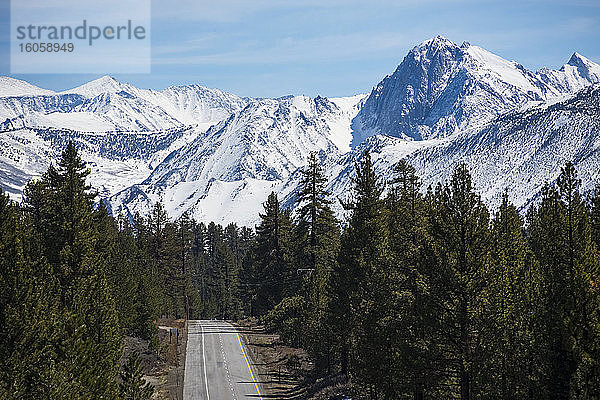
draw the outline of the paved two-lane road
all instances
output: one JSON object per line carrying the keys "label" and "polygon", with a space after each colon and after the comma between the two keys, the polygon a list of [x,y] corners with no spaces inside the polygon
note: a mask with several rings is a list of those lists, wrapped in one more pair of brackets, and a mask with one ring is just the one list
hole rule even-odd
{"label": "paved two-lane road", "polygon": [[188,324],[188,336],[185,367],[184,387],[183,396],[184,400],[227,400],[262,399],[259,385],[256,380],[257,376],[254,370],[238,333],[232,325],[221,321],[196,321],[190,320]]}

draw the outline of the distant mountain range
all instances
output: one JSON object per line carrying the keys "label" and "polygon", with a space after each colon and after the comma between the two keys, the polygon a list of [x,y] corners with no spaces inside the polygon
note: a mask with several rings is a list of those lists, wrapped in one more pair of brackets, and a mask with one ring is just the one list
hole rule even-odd
{"label": "distant mountain range", "polygon": [[147,213],[156,201],[164,202],[170,215],[175,218],[187,211],[200,220],[253,225],[269,192],[278,192],[286,205],[293,206],[300,171],[311,151],[317,152],[327,171],[332,198],[345,197],[350,189],[354,163],[369,148],[383,177],[388,177],[394,164],[403,157],[416,167],[426,186],[444,180],[457,162],[465,162],[471,170],[478,190],[487,203],[494,206],[506,188],[518,206],[524,208],[537,199],[544,183],[555,181],[564,162],[573,160],[588,189],[600,181],[600,84],[600,66],[576,53],[558,71],[546,68],[533,72],[469,43],[457,45],[439,35],[413,48],[394,72],[377,84],[369,94],[340,98],[289,96],[273,99],[246,98],[196,85],[171,87],[161,91],[141,89],[106,76],[69,91],[55,93],[12,78],[0,77],[0,187],[18,199],[27,180],[40,176],[70,140],[76,142],[92,172],[89,181],[117,214]]}

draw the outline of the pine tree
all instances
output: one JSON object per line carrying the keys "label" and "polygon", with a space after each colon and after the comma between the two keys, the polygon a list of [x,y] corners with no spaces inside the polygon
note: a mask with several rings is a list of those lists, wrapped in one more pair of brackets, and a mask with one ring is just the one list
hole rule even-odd
{"label": "pine tree", "polygon": [[290,261],[291,257],[290,253],[291,229],[292,225],[289,212],[281,210],[279,200],[273,191],[268,197],[264,205],[265,213],[260,215],[261,223],[256,227],[257,243],[254,256],[257,282],[259,285],[254,307],[258,315],[263,315],[271,309],[285,297],[294,292],[295,284],[295,271],[291,270]]}
{"label": "pine tree", "polygon": [[283,342],[293,347],[302,347],[304,338],[307,321],[305,319],[305,312],[306,306],[304,297],[299,295],[294,296],[288,296],[283,299],[270,310],[264,319],[266,327],[268,331],[276,331]]}
{"label": "pine tree", "polygon": [[57,295],[59,285],[53,274],[52,269],[43,255],[38,233],[34,228],[29,214],[24,212],[0,192],[0,360],[0,398],[12,399],[27,398],[45,398],[51,396],[53,385],[68,386],[69,381],[56,382],[55,377],[57,372],[56,359],[56,347],[51,345],[62,332],[62,311]]}
{"label": "pine tree", "polygon": [[382,334],[382,301],[379,286],[389,271],[388,234],[385,223],[386,217],[382,195],[383,187],[373,168],[370,155],[367,150],[355,170],[353,201],[344,205],[351,213],[347,228],[342,233],[338,265],[332,272],[331,281],[331,311],[333,316],[332,324],[340,352],[342,373],[347,375],[350,353],[354,361],[351,372],[369,388],[372,397],[376,396],[376,389],[380,387],[384,378],[380,372],[385,366],[371,361],[383,355],[389,338]]}
{"label": "pine tree", "polygon": [[207,303],[206,307],[210,316],[222,318],[224,308],[222,303],[224,292],[224,282],[223,265],[225,256],[224,251],[224,247],[222,243],[222,227],[212,222],[207,227],[207,257],[205,278],[207,290]]}
{"label": "pine tree", "polygon": [[121,397],[125,400],[143,400],[151,398],[154,392],[154,387],[143,379],[143,370],[140,358],[138,353],[134,352],[129,355],[129,357],[120,375],[121,379],[121,383],[119,385]]}
{"label": "pine tree", "polygon": [[547,392],[550,399],[587,398],[595,391],[593,371],[597,371],[598,361],[595,348],[599,334],[598,315],[598,292],[593,288],[598,279],[598,261],[591,238],[591,230],[588,213],[578,190],[580,183],[572,163],[567,163],[562,170],[557,183],[558,189],[549,186],[544,189],[540,205],[534,210],[530,230],[531,246],[540,264],[543,274],[543,290],[544,300],[542,318],[544,322],[542,333],[546,342]]}
{"label": "pine tree", "polygon": [[431,348],[432,337],[428,331],[429,321],[432,317],[432,313],[424,300],[426,288],[423,284],[423,275],[419,268],[419,256],[425,243],[426,215],[426,202],[419,190],[420,182],[413,167],[401,159],[394,167],[394,175],[391,181],[386,199],[386,207],[389,211],[387,221],[392,264],[380,288],[384,293],[382,306],[386,311],[384,332],[389,339],[390,349],[382,362],[389,367],[383,371],[385,382],[381,389],[385,398],[394,398],[411,397],[417,400],[423,399],[427,388],[435,385],[435,376],[426,356]]}
{"label": "pine tree", "polygon": [[147,236],[144,244],[148,257],[146,261],[149,265],[149,276],[153,290],[153,304],[156,305],[159,315],[172,315],[174,307],[173,300],[167,292],[167,275],[166,270],[173,267],[178,255],[172,252],[174,245],[175,236],[174,232],[170,229],[168,216],[162,203],[156,202],[149,217],[148,216],[146,231]]}
{"label": "pine tree", "polygon": [[18,235],[18,221],[20,216],[18,208],[10,201],[9,197],[4,195],[0,188],[0,316],[0,394],[7,396],[12,385],[11,378],[12,367],[10,363],[17,333],[9,323],[13,309],[18,308],[22,300],[18,298],[19,292],[25,282],[19,282],[22,268],[25,262],[20,245]]}
{"label": "pine tree", "polygon": [[[155,247],[151,227],[151,218],[144,218],[137,212],[133,218],[130,228],[134,236],[135,248],[128,253],[128,261],[132,261],[135,271],[137,288],[133,303],[135,317],[133,323],[133,335],[149,340],[157,333],[156,320],[164,310],[164,291],[161,282],[158,253]],[[128,228],[124,228],[123,233],[125,234]]]}
{"label": "pine tree", "polygon": [[300,256],[300,264],[316,271],[318,266],[331,265],[335,260],[335,251],[337,235],[336,222],[330,207],[329,194],[325,188],[326,179],[316,153],[312,152],[309,157],[307,167],[301,171],[302,176],[296,201],[297,205],[298,225],[296,232],[299,239],[298,246],[302,252]]}
{"label": "pine tree", "polygon": [[595,243],[596,249],[600,249],[600,185],[597,185],[593,193],[590,204],[590,212],[592,232],[592,239]]}
{"label": "pine tree", "polygon": [[157,319],[156,311],[156,307],[153,306],[152,286],[152,282],[148,276],[140,275],[137,280],[133,298],[129,298],[134,310],[133,315],[132,325],[129,333],[134,336],[144,339],[149,340],[158,333],[156,324],[153,322]]}
{"label": "pine tree", "polygon": [[444,375],[451,377],[450,383],[456,384],[459,397],[464,400],[472,398],[477,389],[473,387],[474,376],[479,367],[481,349],[482,317],[490,258],[489,253],[489,219],[487,210],[473,188],[471,177],[465,165],[458,165],[448,183],[437,187],[434,195],[428,231],[429,240],[424,253],[422,270],[429,287],[426,300],[435,311],[436,319],[433,326],[435,341],[430,354],[432,358],[443,355],[443,359],[434,361],[433,365]]}
{"label": "pine tree", "polygon": [[135,316],[134,304],[131,300],[131,293],[135,293],[139,276],[136,272],[137,266],[136,257],[137,249],[133,235],[126,222],[122,219],[117,220],[111,216],[102,200],[93,214],[93,225],[96,231],[96,241],[95,250],[106,264],[105,273],[111,296],[114,300],[117,312],[118,321],[122,332],[132,333]]}
{"label": "pine tree", "polygon": [[27,396],[40,397],[46,394],[42,385],[47,384],[46,376],[52,369],[52,351],[45,345],[57,325],[52,317],[56,304],[49,295],[53,290],[52,276],[47,274],[48,266],[42,258],[35,261],[28,257],[28,251],[31,243],[28,236],[30,232],[19,207],[0,191],[0,398],[15,399]]}
{"label": "pine tree", "polygon": [[325,188],[326,179],[316,153],[310,153],[307,167],[301,171],[302,176],[297,197],[297,223],[295,229],[296,265],[304,279],[301,291],[304,299],[302,343],[313,359],[318,370],[331,369],[333,340],[332,333],[325,318],[327,303],[326,285],[329,278],[329,273],[335,266],[339,244],[339,229],[328,199],[329,194]]}
{"label": "pine tree", "polygon": [[115,307],[106,279],[106,264],[96,251],[97,235],[94,229],[92,200],[94,196],[84,181],[88,173],[74,146],[71,142],[65,150],[57,168],[51,167],[39,182],[29,185],[25,192],[28,217],[32,222],[32,240],[37,243],[33,250],[48,261],[48,268],[57,279],[54,296],[57,300],[51,331],[48,331],[51,366],[45,371],[47,382],[46,391],[50,397],[65,397],[67,392],[71,398],[114,398],[117,392],[115,381],[121,341]]}
{"label": "pine tree", "polygon": [[492,261],[485,319],[486,343],[482,368],[477,373],[478,392],[499,399],[511,399],[515,397],[530,398],[535,393],[540,393],[540,372],[536,369],[539,364],[540,344],[536,334],[536,315],[539,315],[540,293],[540,271],[533,259],[524,236],[523,221],[515,206],[509,202],[508,193],[504,192],[502,202],[492,222]]}
{"label": "pine tree", "polygon": [[[137,245],[132,226],[123,217],[118,217],[116,221],[118,226],[116,254],[114,258],[115,262],[110,269],[109,279],[118,279],[122,282],[111,282],[118,311],[121,325],[129,335],[149,339],[155,330],[153,322],[157,316],[154,311],[151,299],[148,276],[148,269],[144,267],[144,263],[141,259],[148,259],[147,255],[143,255]],[[131,293],[135,294],[132,299]]]}
{"label": "pine tree", "polygon": [[234,223],[230,223],[224,230],[224,243],[231,255],[231,261],[225,264],[225,269],[227,308],[226,313],[230,319],[236,319],[242,315],[240,300],[240,281],[239,277],[241,260],[243,256],[243,251],[238,229]]}
{"label": "pine tree", "polygon": [[207,237],[206,226],[202,223],[197,223],[193,220],[192,227],[192,233],[193,237],[191,246],[192,258],[192,264],[190,274],[190,279],[193,286],[198,292],[198,303],[190,313],[190,314],[201,315],[205,315],[204,304],[208,297],[208,291],[206,281],[206,263],[207,259],[206,248],[206,241]]}
{"label": "pine tree", "polygon": [[253,265],[253,250],[256,245],[256,237],[253,229],[246,227],[242,227],[240,230],[240,255],[239,262],[240,268],[239,273],[240,287],[241,289],[239,294],[242,310],[244,315],[249,316],[253,315],[253,311],[252,307],[253,301],[256,295],[256,284],[257,280],[254,276]]}

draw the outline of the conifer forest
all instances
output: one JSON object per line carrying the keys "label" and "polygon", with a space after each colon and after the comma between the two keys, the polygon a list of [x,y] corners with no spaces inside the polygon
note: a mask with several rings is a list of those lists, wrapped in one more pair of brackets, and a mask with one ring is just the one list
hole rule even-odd
{"label": "conifer forest", "polygon": [[305,349],[314,365],[314,377],[338,376],[348,378],[365,399],[558,399],[600,399],[600,185],[591,196],[580,195],[581,182],[572,163],[563,165],[558,181],[546,185],[539,200],[527,210],[519,210],[511,202],[511,193],[505,192],[495,209],[484,205],[465,165],[456,165],[449,179],[433,187],[422,187],[414,168],[403,160],[395,165],[393,178],[385,181],[376,173],[368,152],[356,163],[352,194],[339,199],[345,211],[341,220],[335,216],[320,159],[312,153],[295,196],[295,212],[285,209],[274,192],[265,199],[257,226],[221,225],[184,215],[174,220],[158,202],[148,215],[114,216],[86,183],[87,169],[73,144],[67,145],[58,164],[50,166],[43,176],[27,184],[21,203],[0,195],[0,399],[148,399],[153,392],[135,377],[140,363],[133,355],[124,367],[119,365],[125,335],[151,340],[157,335],[156,318],[217,319],[235,321],[254,316],[289,345]]}

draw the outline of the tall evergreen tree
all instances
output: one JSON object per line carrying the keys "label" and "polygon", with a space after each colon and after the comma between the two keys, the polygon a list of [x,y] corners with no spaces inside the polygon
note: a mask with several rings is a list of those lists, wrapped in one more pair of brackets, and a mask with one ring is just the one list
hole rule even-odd
{"label": "tall evergreen tree", "polygon": [[543,283],[544,307],[542,315],[547,358],[547,378],[546,385],[549,399],[587,398],[594,390],[592,375],[598,364],[595,348],[599,332],[598,317],[598,292],[593,288],[598,278],[598,259],[591,240],[591,228],[587,211],[578,190],[580,183],[572,163],[567,163],[561,171],[557,184],[558,188],[545,187],[540,205],[534,210],[530,230],[531,246],[541,266]]}
{"label": "tall evergreen tree", "polygon": [[227,305],[227,314],[233,319],[239,318],[241,315],[240,292],[240,266],[243,256],[243,247],[238,228],[234,223],[229,223],[224,230],[224,243],[231,255],[231,261],[225,264],[226,295]]}
{"label": "tall evergreen tree", "polygon": [[424,262],[423,271],[429,287],[427,300],[434,309],[437,316],[434,327],[436,346],[432,348],[432,355],[444,354],[444,359],[435,366],[450,378],[448,383],[456,384],[458,395],[462,400],[471,399],[475,393],[473,385],[474,376],[480,366],[482,346],[482,315],[490,257],[489,216],[486,208],[473,188],[471,177],[465,165],[458,165],[448,183],[436,189],[433,201],[428,232],[430,242],[427,246]]}
{"label": "tall evergreen tree", "polygon": [[137,250],[132,232],[127,229],[127,225],[124,220],[118,221],[109,214],[104,202],[100,202],[93,214],[93,223],[97,238],[95,250],[105,262],[105,273],[111,296],[115,302],[119,324],[123,333],[131,333],[134,329],[135,311],[134,307],[135,303],[131,301],[131,294],[136,292],[139,275],[135,273],[137,268],[136,257]]}
{"label": "tall evergreen tree", "polygon": [[255,275],[258,280],[258,290],[255,302],[255,310],[258,315],[265,314],[289,294],[293,293],[296,273],[291,268],[291,259],[290,248],[292,223],[288,211],[282,211],[276,194],[272,191],[264,205],[264,214],[260,214],[261,222],[256,228],[257,242],[255,253]]}
{"label": "tall evergreen tree", "polygon": [[384,279],[389,267],[388,252],[388,235],[386,227],[384,203],[382,197],[383,187],[373,167],[370,155],[366,150],[357,166],[354,181],[353,201],[344,205],[351,213],[346,230],[342,233],[338,265],[332,272],[331,281],[331,300],[332,324],[340,349],[342,373],[347,375],[350,353],[353,359],[352,374],[367,385],[372,396],[376,396],[375,392],[384,379],[379,370],[386,367],[371,362],[382,355],[387,344],[381,341],[387,339],[381,332],[381,293],[379,289],[380,279]]}
{"label": "tall evergreen tree", "polygon": [[423,284],[423,275],[419,268],[419,257],[425,242],[426,214],[427,210],[425,200],[420,192],[420,182],[413,167],[402,160],[395,165],[393,178],[389,183],[389,189],[386,199],[386,207],[389,211],[387,220],[392,264],[385,279],[381,283],[381,289],[385,294],[381,297],[384,302],[381,306],[386,312],[384,329],[385,335],[389,338],[390,350],[382,361],[388,368],[382,372],[385,377],[385,382],[381,389],[384,398],[411,398],[420,400],[425,397],[426,388],[432,386],[435,376],[426,356],[431,347],[431,336],[427,330],[432,315],[424,299],[426,289]]}
{"label": "tall evergreen tree", "polygon": [[540,271],[533,259],[524,236],[523,221],[515,206],[509,202],[508,193],[505,192],[498,210],[492,222],[492,262],[484,325],[486,344],[481,368],[477,373],[478,392],[499,399],[511,399],[515,397],[531,398],[535,395],[539,395],[542,389],[539,380],[543,372],[536,369],[540,364],[540,344],[536,334],[537,330],[536,315],[539,315],[541,298],[540,293]]}
{"label": "tall evergreen tree", "polygon": [[48,261],[53,274],[57,277],[58,325],[51,341],[54,354],[52,355],[51,382],[47,387],[47,392],[51,397],[68,395],[72,398],[111,398],[117,395],[116,378],[121,341],[115,307],[106,279],[106,264],[96,251],[97,235],[93,225],[92,194],[84,181],[88,173],[74,146],[71,142],[65,150],[57,168],[50,167],[39,183],[32,184],[26,191],[27,212],[31,214],[32,230],[40,233],[36,235],[40,240],[39,250]]}
{"label": "tall evergreen tree", "polygon": [[194,221],[192,225],[192,232],[193,236],[191,248],[192,256],[192,264],[190,273],[190,277],[193,285],[198,289],[200,302],[203,303],[208,299],[208,291],[206,281],[206,262],[207,258],[206,249],[206,243],[207,237],[206,226],[202,223],[197,223]]}
{"label": "tall evergreen tree", "polygon": [[154,288],[153,302],[158,308],[159,314],[165,316],[170,315],[176,317],[182,315],[183,308],[178,306],[178,295],[181,291],[180,262],[180,251],[177,245],[178,241],[175,227],[170,221],[162,203],[156,202],[147,221],[147,238],[146,249],[148,257],[144,261],[149,263],[151,284]]}
{"label": "tall evergreen tree", "polygon": [[600,184],[595,187],[590,203],[590,212],[592,232],[592,239],[595,243],[596,249],[600,249]]}
{"label": "tall evergreen tree", "polygon": [[316,153],[310,153],[308,164],[301,172],[302,176],[297,197],[297,223],[295,228],[296,266],[303,279],[301,290],[304,305],[303,314],[304,325],[302,342],[315,362],[317,369],[330,371],[332,359],[333,341],[332,333],[326,320],[326,310],[328,298],[326,291],[326,286],[330,273],[337,261],[337,254],[339,246],[339,229],[328,199],[328,193],[325,188],[326,179]]}
{"label": "tall evergreen tree", "polygon": [[43,397],[48,395],[49,378],[54,371],[53,363],[54,351],[47,343],[55,334],[58,323],[56,317],[59,311],[58,304],[53,297],[56,284],[49,266],[42,257],[30,257],[31,250],[37,250],[37,246],[33,243],[29,223],[24,219],[18,206],[0,191],[0,398],[10,399]]}
{"label": "tall evergreen tree", "polygon": [[240,247],[239,245],[240,254],[238,255],[240,268],[239,273],[240,289],[240,299],[243,315],[248,316],[253,315],[253,311],[252,307],[253,301],[256,295],[257,280],[254,276],[253,263],[253,250],[256,245],[256,236],[252,228],[245,227],[240,228]]}
{"label": "tall evergreen tree", "polygon": [[18,209],[0,189],[0,307],[0,371],[1,375],[0,380],[1,386],[0,394],[9,392],[9,381],[11,368],[9,364],[14,347],[14,343],[16,333],[8,323],[11,318],[12,309],[19,307],[22,300],[18,298],[19,292],[26,288],[21,286],[25,283],[20,281],[21,270],[25,262],[18,236],[19,229],[18,224],[20,217]]}

